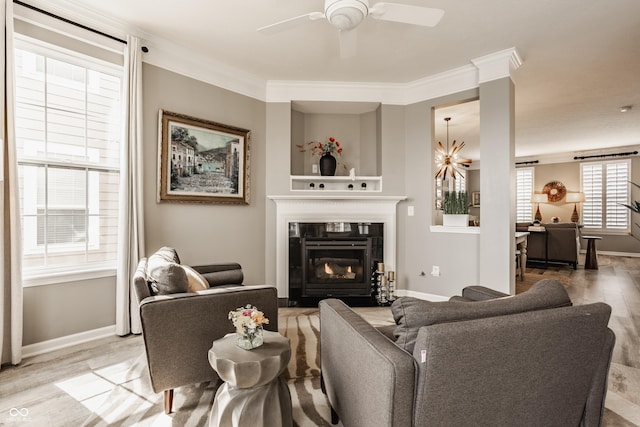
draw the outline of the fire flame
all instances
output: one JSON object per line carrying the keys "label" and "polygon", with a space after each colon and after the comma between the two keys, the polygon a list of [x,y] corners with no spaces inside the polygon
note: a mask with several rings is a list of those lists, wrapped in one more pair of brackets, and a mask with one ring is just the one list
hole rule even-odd
{"label": "fire flame", "polygon": [[325,263],[324,265],[324,269],[325,273],[329,275],[333,275],[334,273],[330,266],[329,267],[328,263]]}
{"label": "fire flame", "polygon": [[[336,273],[329,263],[325,263],[324,266],[324,273],[328,276],[332,277],[347,278],[351,278],[355,277],[355,275],[352,271],[352,267],[347,265],[346,269],[346,273],[342,274],[343,273]],[[342,270],[338,266],[339,271]]]}

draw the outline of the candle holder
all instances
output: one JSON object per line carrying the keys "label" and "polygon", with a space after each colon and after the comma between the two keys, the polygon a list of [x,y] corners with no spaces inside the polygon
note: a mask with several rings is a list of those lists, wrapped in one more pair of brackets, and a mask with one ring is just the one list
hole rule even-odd
{"label": "candle holder", "polygon": [[376,269],[372,275],[372,285],[374,288],[374,294],[377,304],[381,306],[384,306],[388,304],[388,295],[386,285],[386,279],[384,269],[384,263],[377,263]]}
{"label": "candle holder", "polygon": [[390,271],[385,275],[384,264],[382,263],[378,263],[376,269],[372,275],[372,286],[374,286],[374,293],[376,301],[380,306],[388,306],[396,299],[395,292],[395,271]]}
{"label": "candle holder", "polygon": [[396,297],[395,292],[395,273],[394,271],[390,271],[388,272],[387,281],[388,301],[391,302],[395,301]]}

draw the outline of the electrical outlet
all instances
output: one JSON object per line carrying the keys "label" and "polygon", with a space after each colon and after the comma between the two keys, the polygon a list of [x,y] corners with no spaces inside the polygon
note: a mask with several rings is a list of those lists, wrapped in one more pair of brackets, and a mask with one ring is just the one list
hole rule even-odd
{"label": "electrical outlet", "polygon": [[317,174],[318,172],[318,166],[317,164],[313,164],[312,167],[312,173]]}
{"label": "electrical outlet", "polygon": [[440,270],[439,266],[435,266],[435,264],[432,268],[431,275],[435,277],[439,277],[440,275]]}

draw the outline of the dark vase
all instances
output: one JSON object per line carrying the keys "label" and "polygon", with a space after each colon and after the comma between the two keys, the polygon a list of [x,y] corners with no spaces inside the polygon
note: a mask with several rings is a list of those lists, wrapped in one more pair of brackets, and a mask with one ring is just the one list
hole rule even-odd
{"label": "dark vase", "polygon": [[326,153],[319,159],[320,172],[322,176],[334,176],[337,164],[336,159],[330,153]]}

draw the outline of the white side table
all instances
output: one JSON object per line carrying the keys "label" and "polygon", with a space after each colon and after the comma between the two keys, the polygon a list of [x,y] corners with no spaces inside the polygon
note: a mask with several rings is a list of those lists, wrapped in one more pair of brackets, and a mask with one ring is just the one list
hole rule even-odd
{"label": "white side table", "polygon": [[264,345],[251,350],[245,350],[237,346],[235,333],[228,334],[221,339],[215,340],[208,354],[210,364],[225,383],[217,390],[209,421],[209,427],[292,427],[291,398],[287,384],[280,375],[286,367],[291,357],[290,340],[278,333],[264,330]]}

